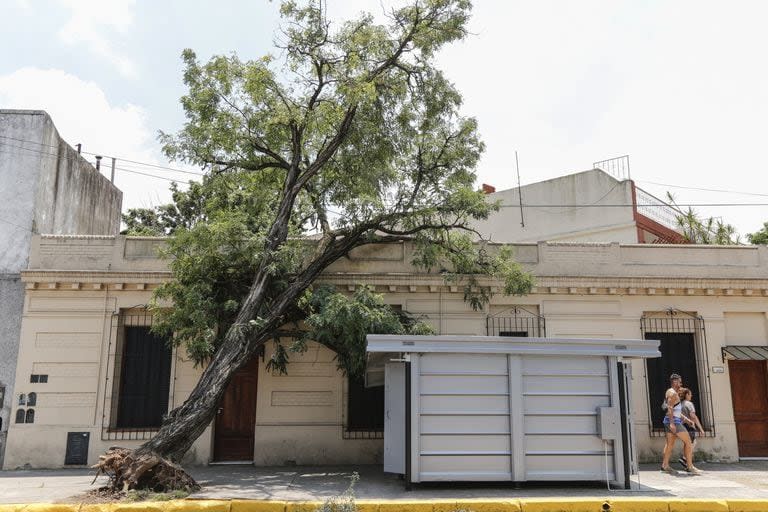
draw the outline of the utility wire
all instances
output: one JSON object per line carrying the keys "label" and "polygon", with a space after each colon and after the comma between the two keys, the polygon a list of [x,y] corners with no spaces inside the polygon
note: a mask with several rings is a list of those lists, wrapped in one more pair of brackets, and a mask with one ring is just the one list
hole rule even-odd
{"label": "utility wire", "polygon": [[[206,173],[201,172],[191,171],[165,166],[118,157],[101,153],[94,153],[86,151],[81,151],[81,153],[93,156],[101,156],[105,158],[114,158],[117,160],[129,163],[175,172],[200,176],[202,176]],[[17,142],[33,144],[44,147],[58,149],[58,146],[30,140],[0,135],[1,140],[2,139],[12,140]],[[19,149],[32,149],[30,148],[23,148],[19,147]]]}
{"label": "utility wire", "polygon": [[[598,208],[607,207],[611,208],[638,207],[662,207],[666,206],[675,207],[741,207],[768,206],[768,203],[675,203],[675,205],[670,204],[661,205],[657,203],[653,204],[641,204],[636,204],[524,204],[523,207],[544,208]],[[500,208],[519,208],[519,204],[501,204]]]}
{"label": "utility wire", "polygon": [[[115,166],[115,169],[121,171],[145,176],[176,183],[183,184],[187,184],[187,182],[179,180],[175,180],[164,176],[161,176],[119,166]],[[0,153],[3,147],[17,149],[44,156],[51,158],[59,158],[59,154],[13,145],[0,141]],[[106,163],[100,169],[112,168],[110,167],[106,167]],[[71,161],[72,161],[72,158],[67,158]]]}
{"label": "utility wire", "polygon": [[[591,208],[608,207],[612,208],[637,207],[653,207],[664,206],[656,204],[596,204],[524,204],[523,207],[542,208]],[[95,156],[102,156],[106,158],[116,158],[117,160],[159,169],[199,176],[204,176],[205,174],[127,159],[83,151],[82,153]],[[677,203],[669,206],[686,207],[743,207],[768,206],[768,203]],[[642,180],[636,180],[639,182],[684,189],[728,193],[733,193],[764,197],[768,197],[768,194],[755,193],[736,191],[682,186]],[[115,169],[121,171],[181,184],[186,184],[186,182],[152,174],[121,166],[116,166]],[[14,145],[0,141],[0,147],[13,148],[54,158],[59,158],[60,154]],[[57,146],[39,142],[0,135],[0,138],[47,147],[59,149]],[[501,204],[501,208],[519,208],[520,204]],[[104,163],[102,169],[109,169],[108,163]],[[613,189],[603,196],[603,198],[607,196]]]}
{"label": "utility wire", "polygon": [[7,220],[2,218],[0,218],[0,222],[4,222],[5,223],[16,227],[25,231],[32,231],[31,228],[27,227],[21,225]]}
{"label": "utility wire", "polygon": [[768,194],[749,192],[739,191],[720,189],[708,188],[704,188],[685,186],[662,183],[652,181],[642,180],[634,180],[640,183],[644,183],[651,184],[673,188],[701,191],[724,193],[740,194],[745,195],[764,197],[768,197]]}

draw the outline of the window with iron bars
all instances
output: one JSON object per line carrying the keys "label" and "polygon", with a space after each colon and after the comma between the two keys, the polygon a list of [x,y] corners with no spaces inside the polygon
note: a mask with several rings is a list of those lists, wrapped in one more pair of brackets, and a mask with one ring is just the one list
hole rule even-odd
{"label": "window with iron bars", "polygon": [[695,314],[675,309],[670,309],[665,311],[645,313],[641,319],[641,330],[643,338],[660,340],[661,358],[652,358],[645,361],[646,368],[645,375],[648,394],[649,428],[651,436],[665,436],[662,421],[665,413],[663,405],[666,390],[670,387],[669,376],[674,373],[682,376],[682,386],[691,389],[693,396],[692,400],[707,436],[715,436],[715,429],[711,386],[708,368],[708,354],[704,318]]}
{"label": "window with iron bars", "polygon": [[347,392],[345,424],[343,434],[343,439],[383,439],[384,423],[384,385],[366,385],[366,378],[360,378],[356,379],[347,377]]}
{"label": "window with iron bars", "polygon": [[532,311],[536,306],[525,308],[521,306],[513,306],[508,308],[487,317],[487,335],[492,336],[535,337],[546,337],[546,323],[544,317]]}
{"label": "window with iron bars", "polygon": [[168,409],[172,383],[172,350],[167,342],[152,333],[153,315],[146,307],[139,307],[122,310],[113,321],[114,347],[110,346],[110,353],[114,353],[114,360],[105,383],[104,408],[102,440],[148,440],[157,432]]}

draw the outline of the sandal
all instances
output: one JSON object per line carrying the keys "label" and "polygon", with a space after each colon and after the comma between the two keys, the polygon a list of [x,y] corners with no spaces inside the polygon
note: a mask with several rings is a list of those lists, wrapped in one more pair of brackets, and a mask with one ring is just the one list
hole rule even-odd
{"label": "sandal", "polygon": [[686,468],[686,472],[693,475],[701,475],[702,473],[702,471],[697,468],[693,466],[690,466]]}
{"label": "sandal", "polygon": [[660,470],[661,472],[670,473],[670,474],[676,471],[669,466],[665,467],[663,466],[661,466]]}

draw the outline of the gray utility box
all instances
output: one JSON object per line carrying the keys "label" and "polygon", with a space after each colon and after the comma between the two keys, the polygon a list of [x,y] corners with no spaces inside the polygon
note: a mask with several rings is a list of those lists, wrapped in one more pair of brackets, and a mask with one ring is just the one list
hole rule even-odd
{"label": "gray utility box", "polygon": [[424,336],[368,335],[369,369],[385,367],[385,402],[384,471],[405,474],[407,484],[434,481],[610,481],[615,485],[629,487],[629,475],[637,471],[631,412],[629,359],[659,357],[659,342],[654,340],[567,339],[473,336]]}

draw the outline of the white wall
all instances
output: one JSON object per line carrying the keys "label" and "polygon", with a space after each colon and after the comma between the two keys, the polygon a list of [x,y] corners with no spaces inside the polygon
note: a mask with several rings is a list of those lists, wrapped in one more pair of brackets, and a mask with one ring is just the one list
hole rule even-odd
{"label": "white wall", "polygon": [[[619,181],[602,171],[596,169],[523,186],[519,192],[517,188],[500,191],[489,195],[489,201],[499,201],[504,207],[486,220],[477,222],[475,226],[485,237],[493,241],[505,243],[549,241],[637,243],[637,236],[632,207],[620,208],[613,207],[599,208],[590,207],[572,208],[542,207],[525,205],[590,205],[594,204],[613,205],[632,205],[632,186],[630,181]],[[520,192],[522,196],[524,228],[521,224]]]}

